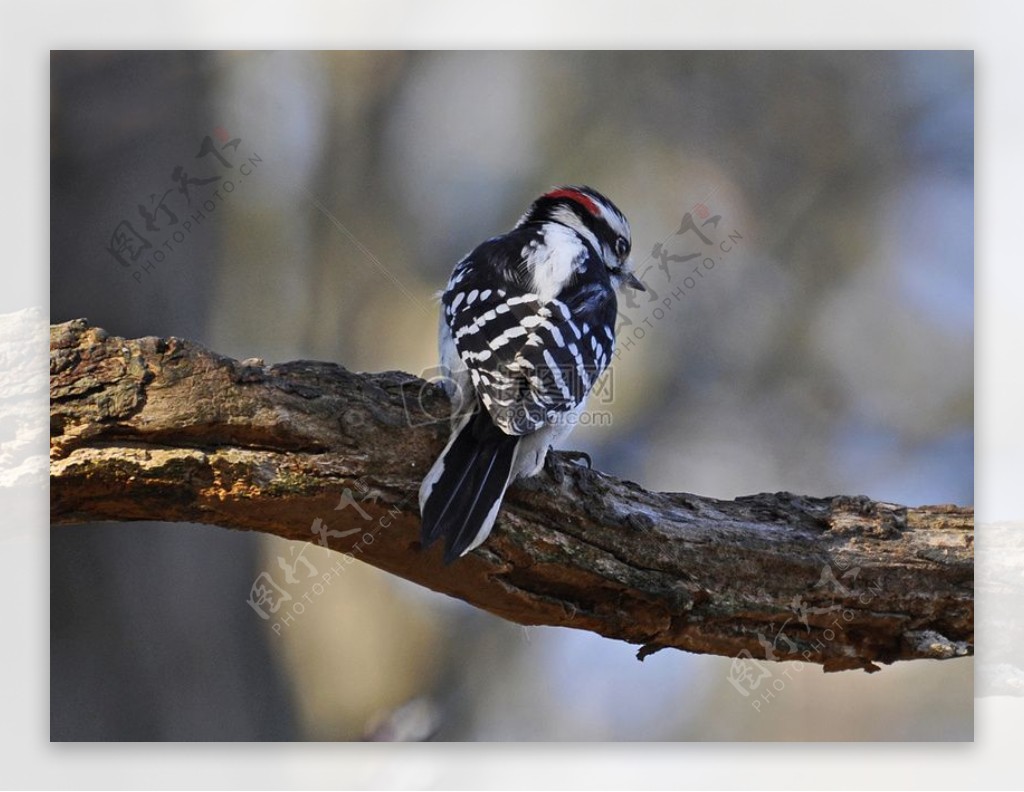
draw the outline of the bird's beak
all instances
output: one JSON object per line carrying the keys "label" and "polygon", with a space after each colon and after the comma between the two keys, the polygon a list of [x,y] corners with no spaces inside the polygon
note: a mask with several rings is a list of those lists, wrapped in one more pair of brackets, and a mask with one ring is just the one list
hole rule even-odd
{"label": "bird's beak", "polygon": [[628,277],[625,282],[626,284],[636,290],[641,291],[646,291],[646,287],[637,277],[634,273],[630,273]]}

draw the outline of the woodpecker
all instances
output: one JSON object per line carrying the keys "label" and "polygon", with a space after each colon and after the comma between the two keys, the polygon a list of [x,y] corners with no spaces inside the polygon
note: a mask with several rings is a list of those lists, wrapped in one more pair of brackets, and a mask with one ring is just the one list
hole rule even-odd
{"label": "woodpecker", "polygon": [[422,520],[421,543],[425,550],[443,535],[446,565],[480,545],[490,534],[507,487],[516,478],[536,475],[543,467],[549,449],[567,436],[577,421],[591,387],[610,362],[615,343],[616,291],[621,285],[644,291],[644,286],[632,272],[630,227],[624,215],[609,199],[588,186],[562,186],[536,198],[509,233],[488,239],[458,262],[441,296],[439,347],[444,386],[452,401],[452,431],[447,445],[422,482],[419,499]]}

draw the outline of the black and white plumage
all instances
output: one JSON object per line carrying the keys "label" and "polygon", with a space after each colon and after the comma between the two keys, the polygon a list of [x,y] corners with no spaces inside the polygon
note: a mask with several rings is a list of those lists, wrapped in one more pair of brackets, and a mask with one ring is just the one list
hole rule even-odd
{"label": "black and white plumage", "polygon": [[622,284],[644,289],[630,269],[630,228],[624,215],[608,199],[589,187],[559,187],[538,198],[509,233],[486,240],[457,264],[443,293],[439,337],[441,363],[448,376],[447,389],[453,401],[452,434],[448,444],[425,478],[419,491],[424,549],[444,535],[446,564],[467,553],[488,538],[507,487],[518,476],[532,476],[541,470],[548,450],[574,427],[591,387],[610,362],[615,343],[616,288]]}

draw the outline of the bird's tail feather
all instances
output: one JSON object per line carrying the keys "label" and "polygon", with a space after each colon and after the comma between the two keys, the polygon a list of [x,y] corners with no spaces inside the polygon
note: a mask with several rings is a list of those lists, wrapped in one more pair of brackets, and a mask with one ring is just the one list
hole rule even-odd
{"label": "bird's tail feather", "polygon": [[447,446],[424,480],[420,492],[420,504],[422,520],[421,541],[425,549],[441,537],[445,537],[444,562],[448,563],[465,554],[484,541],[492,529],[505,491],[509,483],[519,437],[507,435],[495,426],[486,409],[480,409],[460,419]]}

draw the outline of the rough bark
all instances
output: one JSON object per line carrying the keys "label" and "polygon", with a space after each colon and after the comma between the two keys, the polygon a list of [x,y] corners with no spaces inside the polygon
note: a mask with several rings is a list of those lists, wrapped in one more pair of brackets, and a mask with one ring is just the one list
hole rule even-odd
{"label": "rough bark", "polygon": [[231,360],[178,338],[123,340],[78,320],[51,327],[51,512],[53,523],[148,520],[197,522],[323,543],[382,569],[521,624],[572,626],[641,645],[639,657],[665,647],[742,658],[810,661],[835,671],[919,658],[944,659],[973,653],[973,509],[949,505],[909,508],[857,496],[815,497],[770,492],[726,501],[688,494],[652,492],[554,455],[548,471],[511,487],[493,535],[479,550],[445,568],[438,548],[421,552],[416,494],[420,480],[444,444],[448,404],[441,390],[405,373],[359,374],[330,363],[299,361],[274,366]]}

